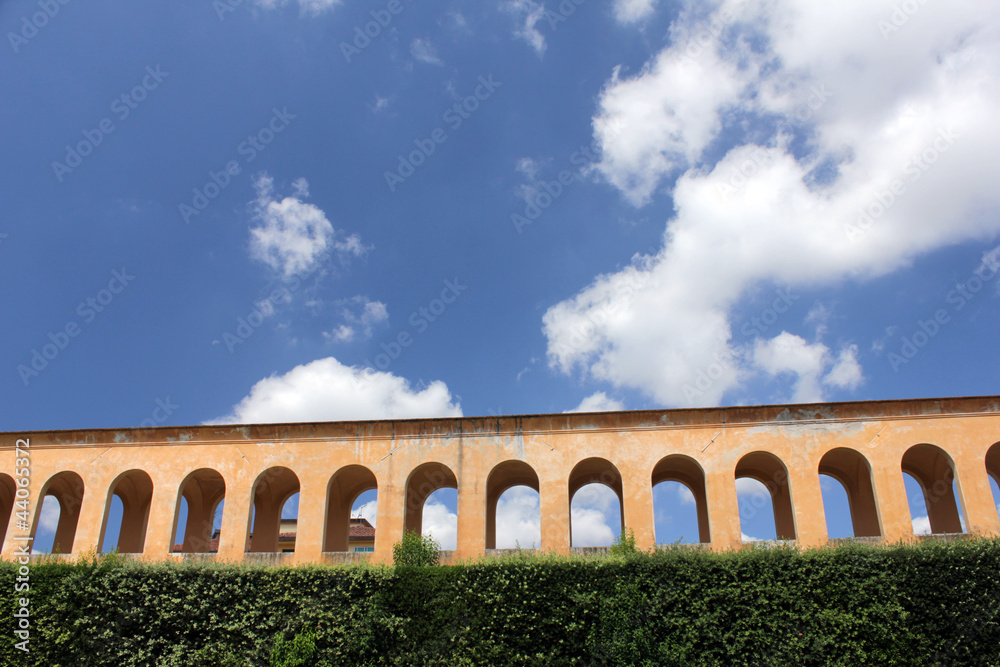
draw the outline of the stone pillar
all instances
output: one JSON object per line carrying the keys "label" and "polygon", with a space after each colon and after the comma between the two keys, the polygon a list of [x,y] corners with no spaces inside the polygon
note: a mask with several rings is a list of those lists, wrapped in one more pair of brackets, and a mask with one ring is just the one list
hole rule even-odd
{"label": "stone pillar", "polygon": [[792,508],[795,519],[795,533],[797,542],[804,547],[817,547],[827,544],[828,534],[819,475],[813,465],[805,469],[794,468],[790,471],[789,480]]}
{"label": "stone pillar", "polygon": [[956,477],[964,511],[967,532],[985,536],[1000,536],[1000,519],[991,489],[989,477],[985,467],[981,453],[974,451],[969,454],[953,456],[957,473]]}
{"label": "stone pillar", "polygon": [[299,564],[320,562],[322,558],[322,543],[325,524],[324,510],[326,506],[326,484],[312,476],[301,480],[297,518],[295,549],[293,562]]}
{"label": "stone pillar", "polygon": [[712,550],[719,551],[740,547],[742,543],[738,500],[736,491],[734,470],[726,466],[720,466],[721,470],[709,464],[706,473],[706,493],[708,500],[708,513],[710,528]]}
{"label": "stone pillar", "polygon": [[654,548],[656,543],[655,534],[655,526],[651,479],[649,471],[640,469],[636,466],[624,465],[620,468],[623,479],[622,497],[623,504],[624,526],[632,530],[635,538],[637,550],[646,551]]}
{"label": "stone pillar", "polygon": [[541,550],[563,554],[568,554],[570,546],[570,502],[568,488],[569,471],[557,471],[563,474],[557,478],[541,478],[539,492],[540,498]]}
{"label": "stone pillar", "polygon": [[394,545],[402,538],[404,527],[406,492],[405,485],[407,477],[407,471],[398,471],[391,464],[384,478],[380,477],[380,485],[377,496],[377,518],[375,548],[371,561],[376,563],[391,564],[393,560],[392,550]]}
{"label": "stone pillar", "polygon": [[[150,504],[143,553],[147,560],[163,560],[172,550],[171,537],[175,530],[177,503],[177,490],[178,484],[177,480],[170,479],[154,484],[152,501]],[[178,534],[176,542],[183,543],[184,536]],[[188,522],[192,520],[191,512],[189,507]]]}
{"label": "stone pillar", "polygon": [[240,470],[236,476],[229,476],[225,477],[226,496],[220,533],[220,540],[218,556],[218,560],[233,561],[238,562],[243,560],[247,545],[248,529],[252,510],[251,495],[254,476]]}
{"label": "stone pillar", "polygon": [[84,553],[91,551],[96,552],[100,550],[99,542],[103,533],[102,529],[107,512],[107,503],[108,499],[107,486],[99,483],[93,485],[90,480],[85,479],[85,490],[81,504],[72,499],[60,498],[60,515],[53,546],[54,551],[57,547],[61,553],[69,553],[71,544],[72,554],[77,557]]}
{"label": "stone pillar", "polygon": [[485,479],[480,482],[475,478],[476,468],[467,465],[462,471],[471,470],[465,477],[458,479],[457,508],[457,547],[455,556],[459,559],[476,558],[484,555],[486,538],[486,506]]}
{"label": "stone pillar", "polygon": [[883,458],[894,458],[882,456],[883,460],[872,460],[874,490],[883,532],[883,541],[888,544],[904,541],[912,541],[914,537],[913,529],[903,476],[898,459],[888,464]]}

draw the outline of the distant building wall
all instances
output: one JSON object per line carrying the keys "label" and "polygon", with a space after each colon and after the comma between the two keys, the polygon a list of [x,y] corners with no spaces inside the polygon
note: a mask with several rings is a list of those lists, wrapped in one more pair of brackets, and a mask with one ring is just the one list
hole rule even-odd
{"label": "distant building wall", "polygon": [[[362,492],[377,489],[377,527],[372,560],[391,563],[391,549],[406,528],[420,530],[424,500],[440,487],[458,489],[458,558],[477,557],[496,546],[496,505],[502,492],[520,484],[540,492],[541,549],[567,553],[571,546],[570,505],[573,494],[587,483],[603,483],[618,495],[623,523],[633,530],[639,549],[655,545],[652,487],[668,480],[684,483],[695,497],[701,541],[720,551],[742,544],[735,479],[746,476],[759,480],[770,490],[778,538],[813,547],[828,541],[819,474],[834,476],[847,490],[855,536],[893,542],[914,536],[902,472],[912,475],[923,489],[933,533],[967,532],[985,535],[1000,535],[1000,526],[988,479],[1000,477],[1000,397],[979,397],[875,402],[475,418],[1,433],[0,454],[14,464],[16,441],[29,452],[30,484],[21,492],[11,476],[0,473],[0,527],[4,527],[2,554],[10,559],[26,534],[35,534],[42,496],[53,495],[62,507],[56,540],[64,552],[75,554],[100,549],[112,495],[121,497],[124,510],[119,548],[152,559],[171,558],[172,547],[222,560],[260,559],[293,547],[281,562],[330,562],[361,543],[350,539],[350,509]],[[284,538],[280,522],[281,506],[295,493],[301,494],[294,542]],[[225,499],[217,554],[211,554],[215,508]],[[189,510],[185,534],[176,534],[182,496]],[[19,491],[33,512],[26,525],[16,505]]]}

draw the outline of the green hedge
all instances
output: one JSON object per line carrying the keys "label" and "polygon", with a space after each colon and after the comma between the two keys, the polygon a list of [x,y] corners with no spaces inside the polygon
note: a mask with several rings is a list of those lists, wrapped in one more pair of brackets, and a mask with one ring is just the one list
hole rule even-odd
{"label": "green hedge", "polygon": [[[43,563],[31,566],[31,652],[16,651],[13,627],[5,631],[0,656],[3,665],[565,665],[1000,665],[1000,540],[971,540],[880,548],[857,545],[802,552],[791,549],[747,549],[725,554],[679,549],[626,557],[585,560],[549,557],[512,557],[455,566],[379,568],[363,566],[272,568],[227,565],[141,565],[111,557],[78,564]],[[15,609],[14,564],[0,563],[0,602],[7,611]]]}

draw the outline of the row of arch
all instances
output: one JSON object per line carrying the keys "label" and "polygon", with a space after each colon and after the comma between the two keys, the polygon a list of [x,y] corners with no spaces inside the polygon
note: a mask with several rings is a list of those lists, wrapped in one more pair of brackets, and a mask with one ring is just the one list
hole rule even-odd
{"label": "row of arch", "polygon": [[[209,467],[190,472],[179,487],[170,544],[180,544],[184,553],[211,552],[215,520],[227,493],[224,477]],[[963,533],[962,514],[954,491],[956,472],[952,458],[938,446],[919,443],[906,450],[901,461],[901,471],[914,479],[921,487],[932,533]],[[818,473],[835,479],[846,491],[854,537],[880,537],[883,532],[868,458],[855,449],[837,448],[828,451],[819,462]],[[299,479],[290,468],[278,466],[262,472],[253,484],[245,552],[277,552],[282,507],[300,489]],[[117,497],[121,504],[121,521],[117,549],[125,554],[143,552],[153,493],[153,481],[145,471],[134,469],[120,474],[109,487],[99,544],[104,544],[112,498]],[[375,473],[361,465],[349,465],[332,474],[327,491],[323,547],[324,552],[348,551],[351,509],[359,495],[379,488]],[[736,465],[735,479],[750,478],[764,485],[770,497],[777,540],[796,540],[795,521],[787,468],[775,454],[756,450],[743,456]],[[673,481],[684,485],[694,498],[700,543],[711,542],[705,471],[695,459],[678,453],[663,457],[651,471],[651,486]],[[53,497],[59,504],[59,517],[53,542],[61,553],[72,553],[84,492],[84,481],[76,472],[62,472],[53,476],[44,486],[40,497]],[[458,481],[453,471],[443,463],[427,462],[412,470],[405,485],[404,529],[421,532],[424,505],[431,494],[442,488],[458,489]],[[497,505],[504,492],[518,485],[540,491],[539,477],[525,461],[509,460],[494,466],[486,480],[486,549],[496,549]],[[597,483],[610,488],[618,498],[621,524],[625,526],[622,477],[611,461],[596,457],[577,462],[568,479],[569,503],[582,487]],[[6,532],[15,502],[14,479],[0,473],[0,527]],[[1000,442],[989,448],[984,461],[987,474],[1000,486]],[[179,526],[182,502],[186,505],[187,520]],[[34,536],[38,528],[38,511],[30,532]]]}

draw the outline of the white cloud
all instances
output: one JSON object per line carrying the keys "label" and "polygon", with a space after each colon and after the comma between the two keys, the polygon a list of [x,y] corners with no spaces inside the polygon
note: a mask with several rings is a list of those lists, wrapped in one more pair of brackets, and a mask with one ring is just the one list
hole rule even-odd
{"label": "white cloud", "polygon": [[457,543],[457,514],[448,509],[444,504],[429,499],[424,505],[422,519],[422,534],[432,536],[442,550],[455,550]]}
{"label": "white cloud", "polygon": [[[835,16],[812,0],[774,0],[763,4],[729,0],[709,6],[690,2],[670,30],[674,41],[632,78],[615,73],[603,91],[592,126],[603,155],[596,169],[638,207],[664,192],[671,193],[675,216],[668,224],[661,249],[618,272],[600,276],[573,297],[551,307],[543,318],[550,366],[568,374],[576,370],[617,387],[638,389],[664,405],[716,405],[754,372],[754,350],[732,342],[731,311],[752,288],[768,285],[803,289],[874,278],[907,266],[915,258],[955,243],[988,239],[1000,231],[1000,194],[993,177],[1000,152],[1000,89],[990,83],[1000,68],[1000,4],[983,0],[923,5],[896,33],[880,34],[879,23],[893,15],[892,1],[850,0],[840,4]],[[862,380],[856,352],[841,352],[833,370],[820,380],[795,378],[797,394],[819,394],[823,387],[850,388]],[[732,146],[716,163],[721,136]],[[890,190],[895,180],[903,186],[897,195]]]}
{"label": "white cloud", "polygon": [[323,335],[327,340],[335,342],[351,342],[360,334],[367,338],[371,337],[375,326],[388,323],[388,313],[386,305],[379,301],[371,301],[361,295],[339,302],[342,307],[341,314],[346,323],[336,327],[330,332],[324,332]]}
{"label": "white cloud", "polygon": [[620,525],[620,507],[617,495],[605,484],[593,483],[581,487],[573,497],[571,507],[572,535],[573,546],[608,546],[614,541],[614,532],[610,525]]}
{"label": "white cloud", "polygon": [[696,501],[694,496],[690,489],[685,484],[677,483],[676,488],[678,497],[681,503],[687,505],[696,505]]}
{"label": "white cloud", "polygon": [[[843,388],[855,388],[863,379],[862,370],[857,358],[857,346],[844,346],[835,362],[831,357],[829,348],[821,343],[810,344],[800,337],[784,331],[773,339],[767,340],[758,339],[754,349],[753,360],[756,366],[773,376],[787,373],[796,376],[792,401],[797,402],[819,402],[825,400],[822,385],[828,385]],[[821,380],[820,376],[832,363],[832,370]]]}
{"label": "white cloud", "polygon": [[735,484],[738,497],[747,496],[759,496],[770,499],[770,495],[765,485],[756,479],[749,477],[740,477],[735,480]]}
{"label": "white cloud", "polygon": [[377,500],[372,500],[351,511],[351,517],[359,517],[367,519],[373,526],[377,526]]}
{"label": "white cloud", "polygon": [[426,63],[440,66],[444,64],[437,54],[434,46],[430,41],[419,38],[415,38],[412,42],[410,47],[411,55],[419,61]]}
{"label": "white cloud", "polygon": [[[302,15],[317,16],[342,4],[343,0],[297,0]],[[255,0],[256,4],[264,9],[274,9],[288,4],[291,0]]]}
{"label": "white cloud", "polygon": [[912,523],[914,534],[919,535],[926,535],[931,534],[931,529],[929,519],[926,515],[912,518]]}
{"label": "white cloud", "polygon": [[60,505],[57,499],[53,496],[47,494],[43,499],[38,519],[37,529],[54,533],[57,527],[60,514]]}
{"label": "white cloud", "polygon": [[345,366],[331,356],[298,366],[283,375],[273,375],[256,383],[246,397],[236,404],[229,415],[210,422],[215,424],[297,422],[448,417],[462,416],[461,408],[453,399],[445,383],[440,381],[433,382],[421,391],[414,391],[407,380],[390,373]]}
{"label": "white cloud", "polygon": [[297,195],[278,200],[274,194],[273,178],[265,173],[258,176],[253,183],[258,197],[254,203],[255,220],[259,225],[250,229],[250,253],[252,257],[266,264],[287,278],[298,275],[309,273],[317,268],[330,252],[336,252],[342,257],[365,254],[366,249],[356,234],[341,240],[337,238],[338,234],[322,210],[312,204],[305,203],[299,198],[308,195],[308,182],[302,177],[292,183]]}
{"label": "white cloud", "polygon": [[614,12],[616,20],[621,23],[628,24],[640,22],[649,18],[655,11],[657,0],[614,0]]}
{"label": "white cloud", "polygon": [[744,542],[763,541],[759,538],[753,537],[744,533],[741,530],[741,540]]}
{"label": "white cloud", "polygon": [[566,411],[570,413],[583,412],[619,411],[624,409],[624,405],[620,401],[610,398],[603,392],[597,392],[583,399],[581,403],[574,409]]}
{"label": "white cloud", "polygon": [[496,548],[540,548],[541,541],[539,493],[528,487],[518,486],[506,490],[497,502],[496,517]]}
{"label": "white cloud", "polygon": [[515,15],[520,24],[515,31],[516,36],[528,42],[539,56],[543,55],[547,47],[545,37],[536,27],[537,23],[545,16],[545,6],[533,0],[507,0],[503,6],[505,10]]}

